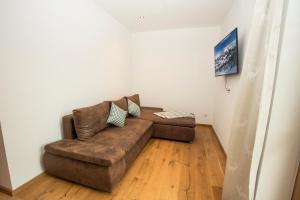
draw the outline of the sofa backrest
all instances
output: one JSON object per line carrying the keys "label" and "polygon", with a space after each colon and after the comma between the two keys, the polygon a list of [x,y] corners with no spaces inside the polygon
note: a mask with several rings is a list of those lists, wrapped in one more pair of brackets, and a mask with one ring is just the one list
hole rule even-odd
{"label": "sofa backrest", "polygon": [[[73,114],[71,114],[63,117],[63,138],[66,139],[76,139],[77,137],[73,116]],[[113,102],[123,109],[127,110],[127,99],[130,99],[139,105],[140,105],[139,95],[137,94],[134,95],[126,97],[122,97],[121,99],[114,101]],[[108,102],[111,104],[111,101]]]}
{"label": "sofa backrest", "polygon": [[71,114],[69,115],[67,115],[63,117],[63,138],[66,139],[76,139],[77,137],[77,136],[74,123],[73,115]]}

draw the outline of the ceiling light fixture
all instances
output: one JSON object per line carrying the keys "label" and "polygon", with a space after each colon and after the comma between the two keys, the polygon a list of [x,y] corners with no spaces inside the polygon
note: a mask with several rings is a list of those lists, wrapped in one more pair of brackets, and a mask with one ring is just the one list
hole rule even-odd
{"label": "ceiling light fixture", "polygon": [[139,20],[144,20],[145,17],[142,15],[140,17],[139,15]]}

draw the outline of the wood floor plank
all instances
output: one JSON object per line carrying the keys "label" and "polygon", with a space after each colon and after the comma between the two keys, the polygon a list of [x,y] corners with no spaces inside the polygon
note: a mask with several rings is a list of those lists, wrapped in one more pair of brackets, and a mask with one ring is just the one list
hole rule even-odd
{"label": "wood floor plank", "polygon": [[226,158],[217,140],[211,127],[207,126],[196,126],[196,138],[192,144],[180,142],[157,139],[151,139],[135,161],[122,180],[111,193],[100,192],[89,188],[49,176],[45,174],[39,177],[34,181],[17,192],[14,198],[0,193],[0,200],[98,200],[220,200],[221,198]]}
{"label": "wood floor plank", "polygon": [[[213,186],[222,187],[223,183],[223,176],[224,176],[221,165],[220,164],[218,158],[218,154],[215,147],[216,144],[214,140],[213,141],[213,135],[205,133],[207,134],[202,134],[203,142],[204,147],[206,152],[209,169],[206,170],[209,172],[210,176],[211,183]],[[204,131],[208,132],[207,128],[208,130],[207,126]]]}
{"label": "wood floor plank", "polygon": [[[192,153],[193,157],[191,159],[193,176],[192,174],[192,181],[194,178],[194,182],[192,182],[193,190],[191,193],[191,199],[208,200],[209,200],[213,199],[213,195],[211,185],[212,180],[210,178],[210,170],[211,166],[209,166],[208,157],[210,156],[205,148],[206,147],[205,143],[207,142],[205,139],[207,132],[205,131],[206,127],[201,128],[197,127],[197,136],[195,140],[195,144],[198,144],[192,146]],[[198,159],[193,159],[196,158]]]}

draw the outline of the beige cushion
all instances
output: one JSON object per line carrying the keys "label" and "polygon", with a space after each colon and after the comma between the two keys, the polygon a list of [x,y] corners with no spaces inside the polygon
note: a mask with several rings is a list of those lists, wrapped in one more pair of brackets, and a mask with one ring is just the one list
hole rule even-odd
{"label": "beige cushion", "polygon": [[104,102],[93,106],[87,107],[73,110],[73,114],[75,127],[78,139],[81,140],[85,140],[93,136],[100,131],[104,129],[108,126],[107,121],[109,114],[109,102]]}

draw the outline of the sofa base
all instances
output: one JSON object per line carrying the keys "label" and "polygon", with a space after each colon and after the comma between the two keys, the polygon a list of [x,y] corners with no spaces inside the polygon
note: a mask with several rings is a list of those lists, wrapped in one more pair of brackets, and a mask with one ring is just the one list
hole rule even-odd
{"label": "sofa base", "polygon": [[70,181],[93,188],[98,190],[102,190],[107,192],[111,192],[113,187],[121,178],[125,174],[126,170],[126,166],[125,159],[122,159],[113,165],[114,166],[107,167],[80,161],[54,155],[50,153],[45,152],[44,157],[44,166],[47,174],[51,175]]}
{"label": "sofa base", "polygon": [[114,187],[122,178],[130,167],[133,162],[139,154],[150,139],[152,134],[152,127],[150,127],[141,138],[137,141],[136,145],[131,148],[126,154],[126,156],[111,166],[103,166],[91,163],[73,159],[68,158],[50,153],[46,151],[43,157],[43,162],[45,170],[47,174],[73,182],[99,190],[107,192],[112,192]]}
{"label": "sofa base", "polygon": [[195,136],[195,128],[178,126],[170,125],[157,124],[153,124],[153,134],[152,136],[156,138],[160,138],[174,140],[187,142],[191,142],[194,140]]}

